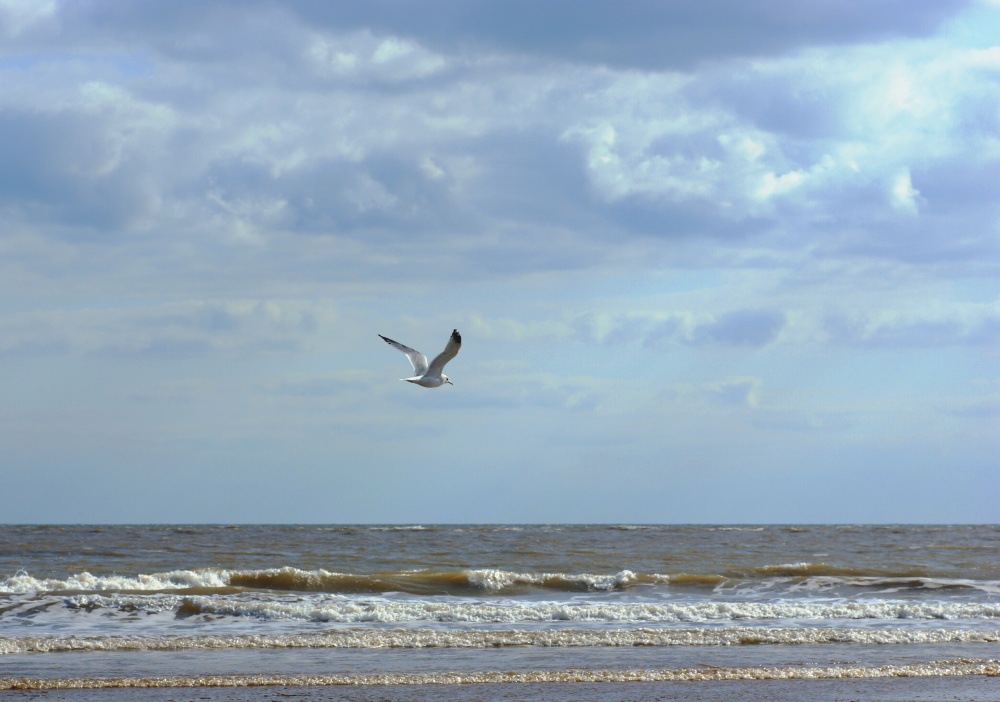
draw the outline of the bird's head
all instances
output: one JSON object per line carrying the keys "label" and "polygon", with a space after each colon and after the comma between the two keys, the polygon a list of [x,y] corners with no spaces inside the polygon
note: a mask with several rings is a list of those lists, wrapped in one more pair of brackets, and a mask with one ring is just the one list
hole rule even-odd
{"label": "bird's head", "polygon": [[450,380],[448,376],[443,374],[442,373],[442,378],[444,382],[445,383],[454,385]]}

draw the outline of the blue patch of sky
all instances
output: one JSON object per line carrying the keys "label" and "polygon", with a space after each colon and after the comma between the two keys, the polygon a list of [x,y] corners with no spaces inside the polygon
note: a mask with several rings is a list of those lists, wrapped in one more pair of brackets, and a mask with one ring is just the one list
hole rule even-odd
{"label": "blue patch of sky", "polygon": [[1000,6],[994,2],[983,1],[975,4],[946,23],[939,35],[945,38],[949,45],[953,46],[957,44],[971,48],[981,48],[985,49],[996,47],[1000,33]]}
{"label": "blue patch of sky", "polygon": [[141,77],[155,74],[155,63],[146,52],[137,52],[105,54],[45,52],[39,53],[0,55],[0,70],[24,71],[46,66],[60,64],[87,65],[96,68],[104,67],[123,77]]}

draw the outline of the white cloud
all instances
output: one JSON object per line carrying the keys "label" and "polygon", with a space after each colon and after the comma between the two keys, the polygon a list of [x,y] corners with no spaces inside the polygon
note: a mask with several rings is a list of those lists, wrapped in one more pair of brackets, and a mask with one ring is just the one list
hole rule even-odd
{"label": "white cloud", "polygon": [[918,205],[919,191],[914,188],[911,180],[911,176],[908,169],[904,169],[893,178],[891,188],[891,201],[894,208],[907,213],[915,215],[918,211]]}
{"label": "white cloud", "polygon": [[763,382],[760,378],[752,377],[732,377],[722,381],[710,384],[705,389],[722,403],[727,405],[744,406],[751,409],[759,407]]}
{"label": "white cloud", "polygon": [[966,303],[936,304],[914,309],[887,309],[867,315],[835,316],[827,320],[827,326],[838,343],[919,348],[929,348],[954,346],[989,347],[1000,341],[1000,302],[987,303]]}
{"label": "white cloud", "polygon": [[374,80],[395,83],[422,79],[432,76],[448,66],[445,58],[425,49],[415,42],[395,36],[375,36],[367,31],[347,35],[321,34],[313,36],[309,42],[306,56],[321,77],[354,81]]}

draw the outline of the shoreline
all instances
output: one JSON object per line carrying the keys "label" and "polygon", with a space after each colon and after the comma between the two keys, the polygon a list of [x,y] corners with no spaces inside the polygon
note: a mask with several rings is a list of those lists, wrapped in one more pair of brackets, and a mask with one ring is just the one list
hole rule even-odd
{"label": "shoreline", "polygon": [[[347,699],[357,702],[442,702],[453,700],[550,700],[559,702],[582,699],[605,702],[627,699],[633,702],[652,702],[656,700],[684,700],[688,702],[724,702],[728,700],[786,702],[808,699],[817,702],[843,702],[860,699],[872,702],[936,702],[943,699],[961,699],[966,702],[993,702],[998,699],[998,682],[990,675],[869,678],[858,679],[669,681],[653,682],[492,682],[457,684],[359,685],[263,685],[248,687],[177,687],[139,688],[134,687],[52,689],[42,692],[48,702],[121,702],[138,699],[160,702],[194,700],[201,702],[273,702],[278,696],[322,702]],[[21,695],[34,697],[41,693],[34,690],[11,690],[5,693],[15,699]]]}
{"label": "shoreline", "polygon": [[565,684],[594,683],[599,684],[794,681],[811,682],[835,680],[928,679],[1000,678],[1000,661],[991,659],[975,661],[959,660],[897,665],[865,666],[856,665],[789,667],[728,667],[706,666],[694,668],[654,669],[590,669],[442,672],[419,672],[315,674],[250,674],[172,675],[136,677],[0,677],[0,690],[161,689],[192,688],[355,687],[411,687],[505,684]]}

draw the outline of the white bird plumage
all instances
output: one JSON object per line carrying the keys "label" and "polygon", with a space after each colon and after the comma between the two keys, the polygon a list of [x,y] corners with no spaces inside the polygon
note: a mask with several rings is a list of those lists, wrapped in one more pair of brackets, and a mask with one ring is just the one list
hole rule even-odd
{"label": "white bird plumage", "polygon": [[442,373],[445,364],[455,357],[460,349],[462,341],[458,329],[454,329],[443,351],[439,354],[428,364],[426,356],[422,353],[382,335],[378,334],[385,342],[407,355],[415,373],[413,377],[401,379],[427,388],[439,387],[445,384],[452,384],[448,376]]}

